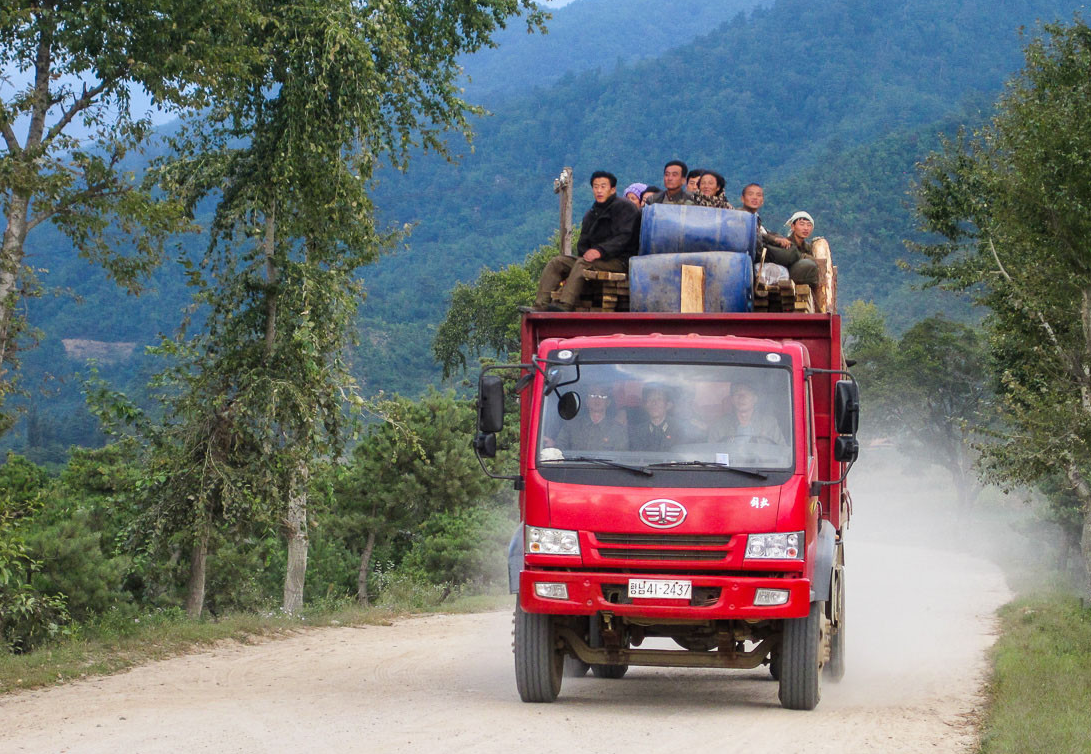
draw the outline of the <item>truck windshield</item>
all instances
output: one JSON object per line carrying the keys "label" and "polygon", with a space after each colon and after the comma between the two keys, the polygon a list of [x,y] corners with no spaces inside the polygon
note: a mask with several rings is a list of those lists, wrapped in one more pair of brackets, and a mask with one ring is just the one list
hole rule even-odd
{"label": "truck windshield", "polygon": [[638,467],[705,470],[719,466],[758,470],[782,470],[792,467],[793,453],[792,401],[789,370],[784,368],[726,364],[592,363],[560,367],[552,389],[542,399],[537,461],[544,466],[572,465],[609,461]]}

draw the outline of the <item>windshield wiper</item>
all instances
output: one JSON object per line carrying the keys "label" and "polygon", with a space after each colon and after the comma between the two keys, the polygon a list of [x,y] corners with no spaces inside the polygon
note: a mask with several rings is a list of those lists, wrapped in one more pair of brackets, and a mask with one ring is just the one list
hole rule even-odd
{"label": "windshield wiper", "polygon": [[709,461],[689,460],[691,461],[672,461],[649,464],[647,468],[693,467],[725,470],[735,472],[747,476],[763,480],[768,479],[768,474],[715,462]]}
{"label": "windshield wiper", "polygon": [[653,472],[644,467],[627,464],[607,459],[601,458],[581,456],[565,457],[565,458],[547,461],[543,461],[543,463],[554,463],[563,461],[574,462],[583,462],[596,464],[630,471],[639,474],[647,476],[653,476]]}

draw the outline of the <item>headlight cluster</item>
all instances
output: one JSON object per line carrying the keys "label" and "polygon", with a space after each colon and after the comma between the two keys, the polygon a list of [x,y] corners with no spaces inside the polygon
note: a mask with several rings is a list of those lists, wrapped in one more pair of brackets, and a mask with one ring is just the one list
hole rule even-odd
{"label": "headlight cluster", "polygon": [[802,559],[804,550],[804,532],[749,534],[748,538],[745,557],[752,559]]}
{"label": "headlight cluster", "polygon": [[530,526],[525,526],[525,553],[534,554],[580,555],[578,535],[576,531],[543,528]]}

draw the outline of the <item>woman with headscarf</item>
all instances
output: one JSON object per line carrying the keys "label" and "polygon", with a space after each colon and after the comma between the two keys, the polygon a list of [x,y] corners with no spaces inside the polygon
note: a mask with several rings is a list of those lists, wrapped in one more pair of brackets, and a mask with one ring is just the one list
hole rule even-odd
{"label": "woman with headscarf", "polygon": [[644,194],[648,189],[648,185],[643,183],[636,182],[629,185],[624,189],[623,198],[634,204],[637,208],[641,208],[643,204],[642,198]]}

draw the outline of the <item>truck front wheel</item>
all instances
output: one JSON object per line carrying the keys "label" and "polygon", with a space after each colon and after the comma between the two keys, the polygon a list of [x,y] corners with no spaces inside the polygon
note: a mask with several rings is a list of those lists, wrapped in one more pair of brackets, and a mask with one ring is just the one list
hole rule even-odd
{"label": "truck front wheel", "polygon": [[564,661],[564,654],[559,651],[553,617],[547,614],[525,613],[517,603],[514,621],[514,650],[517,687],[523,702],[553,702],[558,696],[561,686]]}
{"label": "truck front wheel", "polygon": [[812,602],[809,614],[804,618],[785,620],[780,655],[779,698],[783,707],[798,710],[813,710],[820,701],[823,645],[829,639],[824,635],[827,624],[823,601]]}

